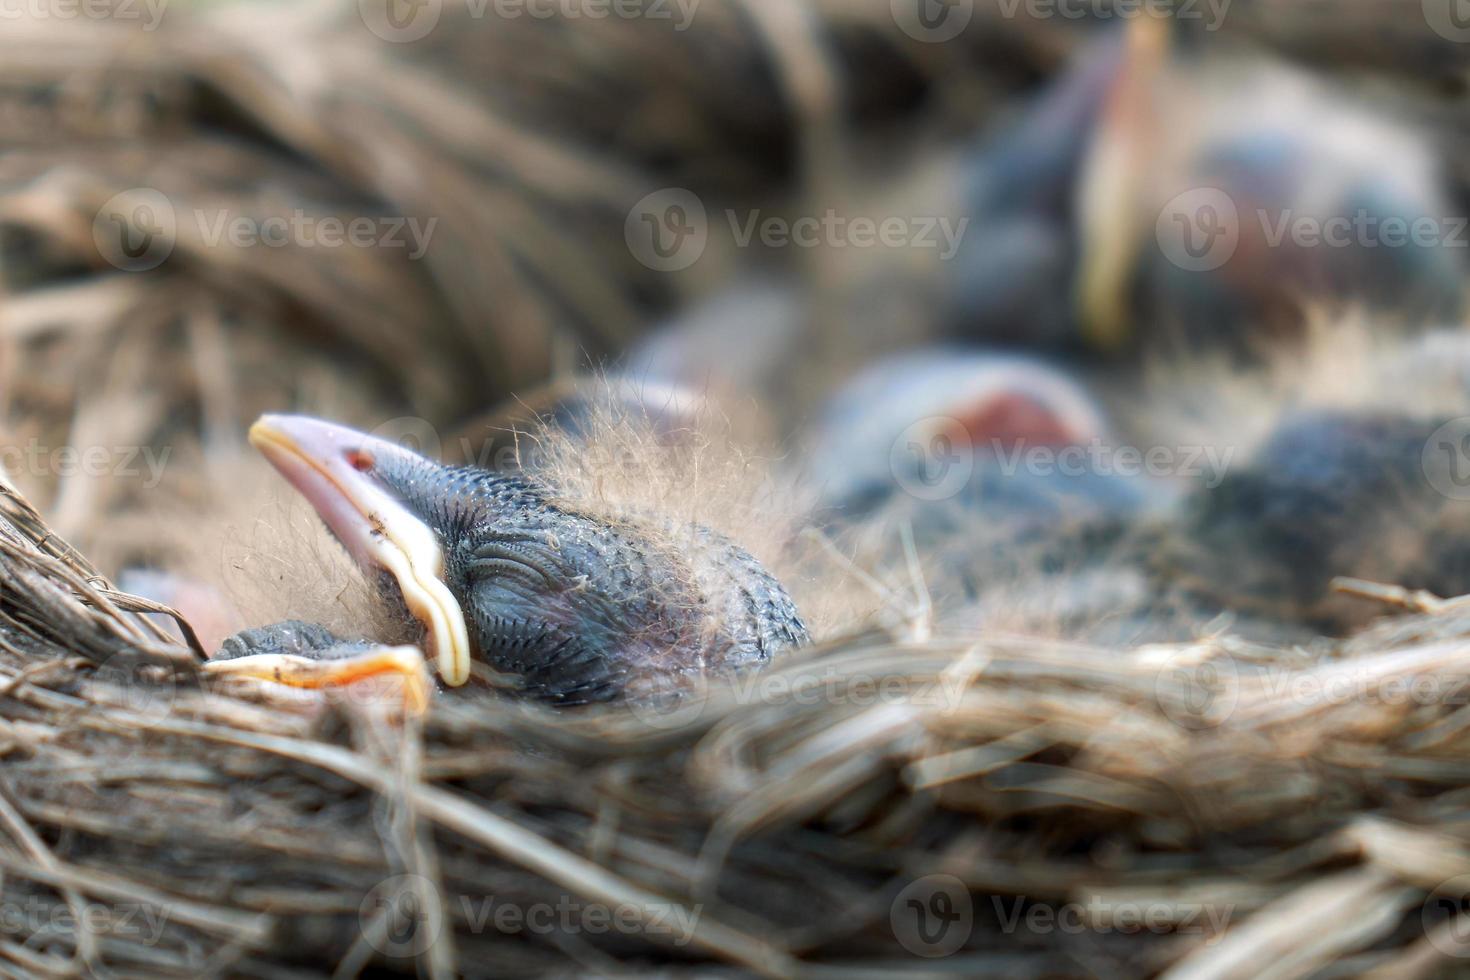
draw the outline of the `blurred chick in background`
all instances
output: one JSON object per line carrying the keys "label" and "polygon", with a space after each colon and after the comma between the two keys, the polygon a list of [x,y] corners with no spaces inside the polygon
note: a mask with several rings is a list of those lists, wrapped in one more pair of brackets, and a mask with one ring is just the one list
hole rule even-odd
{"label": "blurred chick in background", "polygon": [[876,362],[833,394],[819,418],[807,459],[810,479],[823,511],[844,522],[881,515],[899,503],[925,497],[919,513],[906,514],[926,542],[949,523],[940,516],[950,502],[983,517],[995,530],[1141,509],[1151,492],[1144,484],[1091,472],[1067,473],[1058,468],[1042,475],[1026,465],[1030,449],[1049,454],[1082,450],[1113,441],[1103,410],[1083,384],[1061,368],[1031,356],[934,347],[897,355]]}
{"label": "blurred chick in background", "polygon": [[1426,139],[1337,96],[1305,74],[1239,46],[1193,39],[1171,21],[1142,16],[1130,21],[1125,36],[1100,39],[1002,138],[985,143],[968,164],[975,215],[954,276],[952,329],[964,335],[1021,344],[1117,351],[1140,347],[1219,348],[1259,356],[1263,346],[1296,333],[1304,314],[1318,307],[1367,306],[1391,326],[1442,323],[1461,311],[1463,262],[1440,168]]}
{"label": "blurred chick in background", "polygon": [[1243,612],[1336,635],[1362,625],[1382,611],[1332,590],[1333,577],[1345,576],[1451,596],[1470,593],[1470,499],[1453,495],[1466,482],[1460,441],[1470,430],[1442,418],[1420,419],[1401,412],[1374,412],[1301,412],[1287,417],[1246,466],[1234,471],[1216,488],[1197,491],[1184,505],[1175,533],[1153,558],[1167,585],[1186,594],[1202,608]]}
{"label": "blurred chick in background", "polygon": [[[1237,365],[1220,375],[1178,366],[1160,387],[1140,391],[1149,418],[1129,418],[1115,385],[1094,385],[1074,371],[1027,356],[938,349],[884,358],[833,396],[810,438],[810,466],[820,521],[857,563],[897,590],[913,580],[915,559],[942,622],[960,628],[1035,630],[1102,643],[1184,641],[1221,629],[1260,641],[1284,642],[1348,633],[1384,613],[1382,606],[1336,592],[1333,580],[1345,576],[1451,596],[1470,593],[1470,427],[1470,337],[1459,331],[1437,331],[1412,340],[1347,323],[1314,332],[1307,349],[1248,370]],[[1144,466],[1150,448],[1165,452],[1158,466]]]}
{"label": "blurred chick in background", "polygon": [[1079,377],[1036,356],[934,347],[884,358],[840,388],[829,400],[799,452],[816,522],[859,567],[871,570],[895,592],[907,592],[919,577],[944,622],[957,615],[972,625],[1069,630],[1122,600],[1089,572],[1104,563],[1134,526],[1165,510],[1177,487],[1140,469],[1112,467],[1111,451],[1121,440],[1103,406]]}

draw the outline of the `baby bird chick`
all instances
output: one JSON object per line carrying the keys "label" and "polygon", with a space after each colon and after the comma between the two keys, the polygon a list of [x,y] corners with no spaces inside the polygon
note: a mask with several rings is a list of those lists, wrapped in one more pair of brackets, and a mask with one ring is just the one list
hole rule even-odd
{"label": "baby bird chick", "polygon": [[[386,441],[337,425],[301,416],[265,416],[251,429],[250,441],[312,505],[355,560],[382,581],[384,596],[424,626],[424,646],[445,685],[460,686],[469,679],[473,660],[517,679],[522,692],[557,705],[579,704],[634,696],[646,686],[758,667],[779,650],[807,641],[806,629],[785,589],[749,553],[709,528],[678,525],[643,515],[608,515],[558,496],[553,489],[526,477],[440,464]],[[293,683],[279,668],[283,656],[327,665],[301,674],[300,686],[316,686],[355,669],[355,651],[325,630],[293,621],[237,634],[211,669]]]}
{"label": "baby bird chick", "polygon": [[1342,575],[1453,596],[1470,592],[1470,504],[1466,500],[1465,427],[1438,417],[1428,420],[1385,412],[1312,411],[1292,415],[1279,426],[1246,468],[1231,472],[1218,487],[1191,495],[1179,519],[1179,532],[1162,554],[1169,580],[1189,592],[1199,604],[1303,624],[1330,634],[1351,631],[1382,611],[1371,604],[1334,593],[1331,580]]}

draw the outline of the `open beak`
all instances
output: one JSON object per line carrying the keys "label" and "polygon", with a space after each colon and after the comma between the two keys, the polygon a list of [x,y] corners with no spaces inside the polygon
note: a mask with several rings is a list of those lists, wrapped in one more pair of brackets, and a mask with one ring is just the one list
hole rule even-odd
{"label": "open beak", "polygon": [[463,611],[443,580],[443,551],[433,530],[408,510],[371,473],[376,461],[409,452],[390,442],[347,428],[304,416],[265,415],[249,431],[249,442],[304,496],[351,555],[363,568],[388,570],[398,584],[410,613],[426,627],[428,651],[446,685],[463,685],[470,675],[471,651]]}

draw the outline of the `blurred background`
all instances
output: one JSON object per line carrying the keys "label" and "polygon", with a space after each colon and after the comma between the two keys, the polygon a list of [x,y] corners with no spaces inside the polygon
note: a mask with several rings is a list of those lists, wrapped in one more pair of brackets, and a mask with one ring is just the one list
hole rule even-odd
{"label": "blurred background", "polygon": [[[1127,447],[1164,454],[1118,481],[1093,457],[1065,487],[1042,477],[983,491],[986,524],[1056,520],[1027,510],[1054,490],[1070,512],[1132,513],[1175,500],[1236,457],[1244,460],[1290,414],[1318,404],[1456,414],[1469,364],[1459,346],[1470,208],[1470,12],[1457,0],[374,0],[319,3],[38,0],[5,8],[0,41],[0,410],[6,471],[63,534],[111,574],[169,567],[264,474],[243,448],[243,429],[262,411],[307,411],[430,443],[442,456],[477,459],[521,418],[574,416],[590,378],[670,431],[682,431],[693,403],[804,489],[803,512],[866,518],[902,499],[905,523],[953,541],[956,529],[926,504],[970,497],[957,488],[1005,446]],[[968,470],[946,490],[946,461],[958,445]]]}
{"label": "blurred background", "polygon": [[[459,914],[449,942],[379,951],[404,973],[613,974],[630,966],[780,976],[875,967],[928,975],[1283,977],[1461,975],[1470,944],[1467,664],[1470,580],[1470,352],[1464,328],[1470,213],[1470,1],[1411,0],[0,0],[0,469],[43,516],[0,494],[4,774],[0,776],[4,910],[41,909],[44,929],[0,923],[6,973],[283,976],[331,962],[341,977],[377,969],[383,890],[547,909],[566,898],[672,902],[704,914],[693,943],[552,929],[514,941]],[[246,446],[245,429],[262,412],[308,412],[407,442],[433,456],[507,469],[542,466],[567,497],[611,497],[729,531],[787,584],[819,643],[773,662],[759,680],[823,678],[818,697],[729,699],[702,716],[536,711],[509,699],[442,696],[417,729],[215,695],[170,672],[92,669],[159,645],[103,602],[86,555],[110,584],[183,610],[209,652],[237,628],[296,616],[362,635],[373,597],[309,511]],[[98,935],[50,916],[73,892],[169,914],[167,941]],[[1087,905],[1087,928],[1032,925],[1029,912]],[[924,915],[965,922],[935,945]],[[1162,911],[1139,932],[1119,911]]]}

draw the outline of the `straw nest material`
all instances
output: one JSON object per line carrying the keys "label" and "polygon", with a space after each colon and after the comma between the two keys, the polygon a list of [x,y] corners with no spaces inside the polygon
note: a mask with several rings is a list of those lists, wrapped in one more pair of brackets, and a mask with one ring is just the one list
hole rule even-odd
{"label": "straw nest material", "polygon": [[[163,482],[17,470],[0,501],[0,974],[42,976],[353,975],[370,970],[495,976],[650,969],[692,973],[1264,976],[1427,975],[1470,955],[1461,904],[1470,883],[1469,607],[1386,593],[1413,613],[1343,643],[1280,650],[1221,639],[1119,652],[1024,637],[935,635],[920,610],[890,629],[842,636],[787,658],[738,687],[664,705],[559,713],[485,696],[441,696],[424,720],[401,720],[374,699],[280,700],[204,684],[197,651],[170,638],[159,607],[115,591],[97,570],[164,558],[191,518],[229,494],[240,425],[261,411],[305,406],[350,422],[412,412],[440,426],[549,373],[563,351],[615,352],[679,296],[629,256],[621,226],[630,205],[653,188],[687,184],[721,202],[802,191],[838,160],[819,121],[841,114],[856,132],[891,122],[938,78],[962,78],[967,112],[1047,73],[1074,39],[1000,17],[969,48],[919,44],[896,30],[885,3],[705,0],[693,29],[676,35],[635,20],[446,25],[422,48],[377,45],[343,6],[252,5],[175,17],[153,34],[116,24],[8,20],[0,41],[1,396],[7,444],[172,448]],[[385,248],[351,254],[206,246],[183,220],[170,261],[146,277],[110,265],[93,224],[111,197],[143,186],[161,190],[181,214],[418,216],[440,220],[433,259],[421,264]]]}
{"label": "straw nest material", "polygon": [[0,803],[7,973],[292,976],[294,966],[333,964],[348,976],[373,963],[438,975],[727,968],[778,976],[871,969],[929,974],[1246,976],[1425,975],[1468,952],[1458,908],[1470,875],[1465,795],[1470,618],[1463,603],[1387,595],[1422,612],[1326,650],[1266,649],[1219,640],[1121,653],[1015,637],[927,637],[907,631],[847,637],[790,657],[735,688],[668,705],[565,714],[475,695],[441,697],[423,722],[398,723],[370,699],[270,704],[202,684],[194,654],[139,620],[149,606],[116,593],[12,491],[3,497],[3,767]]}

